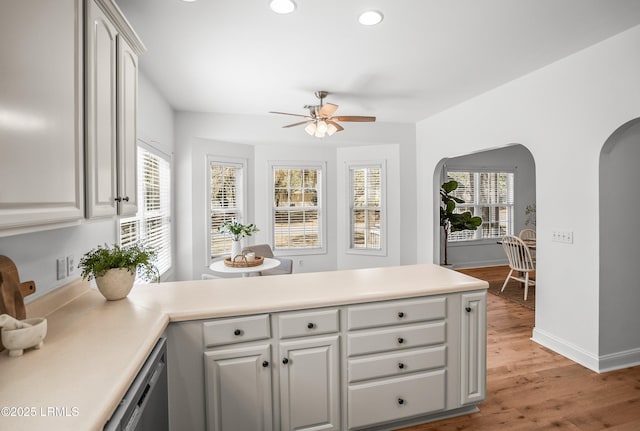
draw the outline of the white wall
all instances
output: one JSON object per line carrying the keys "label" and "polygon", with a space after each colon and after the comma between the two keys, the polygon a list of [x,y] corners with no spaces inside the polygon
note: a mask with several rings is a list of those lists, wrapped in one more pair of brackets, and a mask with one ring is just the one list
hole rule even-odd
{"label": "white wall", "polygon": [[[294,272],[331,270],[337,268],[337,204],[343,192],[337,189],[338,173],[336,162],[338,148],[365,146],[360,152],[367,153],[367,147],[391,144],[399,146],[394,157],[401,166],[398,170],[402,172],[401,184],[415,184],[415,126],[411,124],[379,123],[350,123],[345,126],[345,131],[323,139],[317,139],[306,134],[302,128],[283,129],[282,125],[287,124],[288,119],[276,115],[253,116],[226,114],[178,112],[176,116],[176,155],[175,159],[176,193],[176,206],[178,279],[199,279],[202,273],[205,248],[199,244],[205,235],[204,226],[199,220],[203,203],[195,200],[205,199],[200,191],[204,187],[202,174],[207,153],[232,156],[245,154],[252,166],[249,170],[253,172],[250,189],[249,205],[258,226],[262,230],[247,242],[270,242],[268,225],[269,221],[270,202],[268,195],[268,161],[321,161],[327,163],[326,211],[327,215],[327,253],[314,255],[294,256]],[[415,263],[416,240],[415,235],[415,186],[403,188],[401,195],[408,202],[405,218],[408,222],[399,229],[403,244],[394,251],[402,257],[403,263]],[[253,147],[253,161],[249,149]]]}
{"label": "white wall", "polygon": [[640,304],[640,283],[637,269],[640,253],[640,231],[637,226],[640,209],[640,170],[638,166],[640,159],[640,118],[624,126],[611,137],[603,149],[600,158],[600,326],[600,355],[604,357],[605,368],[614,367],[620,362],[627,362],[640,351],[640,314],[637,309]]}
{"label": "white wall", "polygon": [[[518,144],[492,150],[484,151],[448,159],[445,162],[446,169],[452,170],[461,169],[486,169],[510,171],[514,171],[514,234],[518,234],[525,227],[524,223],[526,218],[525,213],[526,206],[536,204],[535,169],[535,164],[531,153],[523,146]],[[502,247],[497,244],[495,239],[468,242],[456,242],[449,244],[448,253],[448,261],[457,268],[499,265],[508,263]],[[441,181],[434,181],[434,194],[436,201],[436,205],[440,205],[440,199],[437,192],[444,179],[444,168],[440,174]],[[440,247],[435,247],[434,256],[437,256]]]}
{"label": "white wall", "polygon": [[[537,255],[536,325],[533,339],[593,369],[599,368],[599,216],[598,171],[600,150],[608,136],[622,124],[640,115],[640,56],[636,55],[640,48],[640,26],[630,30],[423,121],[417,125],[418,195],[433,195],[433,172],[441,160],[448,157],[502,146],[518,141],[532,152],[536,164],[537,220],[538,240]],[[419,261],[434,262],[434,254],[431,245],[437,232],[437,209],[432,198],[419,200],[418,218],[425,222],[420,224],[418,249]],[[558,229],[572,230],[574,234],[574,244],[551,243],[551,232]]]}

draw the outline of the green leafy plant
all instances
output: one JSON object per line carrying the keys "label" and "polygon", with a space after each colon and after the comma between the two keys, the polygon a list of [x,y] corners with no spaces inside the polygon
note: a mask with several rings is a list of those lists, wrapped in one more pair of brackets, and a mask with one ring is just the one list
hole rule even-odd
{"label": "green leafy plant", "polygon": [[453,179],[442,184],[440,190],[440,195],[442,204],[440,207],[440,225],[444,231],[444,264],[448,266],[448,239],[451,232],[455,232],[467,230],[476,230],[482,223],[482,217],[474,216],[468,211],[460,213],[455,212],[456,204],[465,203],[463,199],[453,196],[452,192],[458,188],[459,183]]}
{"label": "green leafy plant", "polygon": [[233,238],[233,240],[238,241],[242,238],[251,236],[254,233],[260,230],[253,224],[244,225],[234,220],[225,222],[218,228],[219,232],[230,234]]}
{"label": "green leafy plant", "polygon": [[103,276],[109,269],[120,268],[125,268],[134,273],[141,279],[147,281],[159,280],[159,273],[154,263],[156,258],[156,252],[152,249],[141,244],[135,244],[125,247],[121,247],[116,244],[110,247],[106,244],[93,249],[88,252],[80,259],[78,267],[82,270],[81,275],[84,279],[90,280],[94,278]]}

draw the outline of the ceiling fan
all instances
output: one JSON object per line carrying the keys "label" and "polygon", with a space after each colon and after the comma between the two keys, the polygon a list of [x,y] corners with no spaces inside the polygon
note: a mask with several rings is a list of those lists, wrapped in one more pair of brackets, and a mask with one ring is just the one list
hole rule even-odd
{"label": "ceiling fan", "polygon": [[324,100],[329,93],[326,91],[316,91],[314,94],[320,101],[319,105],[305,105],[304,107],[309,110],[309,115],[296,114],[273,111],[269,113],[294,116],[303,118],[306,120],[283,126],[283,129],[306,124],[305,131],[310,135],[321,138],[328,134],[330,136],[345,129],[338,122],[375,122],[376,116],[333,116],[339,106],[331,103],[325,103]]}

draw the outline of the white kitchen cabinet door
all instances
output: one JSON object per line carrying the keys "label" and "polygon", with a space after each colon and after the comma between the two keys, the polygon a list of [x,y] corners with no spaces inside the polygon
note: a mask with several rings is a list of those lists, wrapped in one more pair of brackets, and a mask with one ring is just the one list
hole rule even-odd
{"label": "white kitchen cabinet door", "polygon": [[86,136],[87,180],[87,218],[94,218],[112,216],[117,214],[116,127],[117,43],[117,30],[97,4],[90,0],[87,4],[86,35],[86,111],[87,131]]}
{"label": "white kitchen cabinet door", "polygon": [[84,217],[83,141],[82,0],[32,0],[27,2],[4,2],[0,14],[0,110],[0,236],[29,230],[34,226],[76,222]]}
{"label": "white kitchen cabinet door", "polygon": [[241,430],[264,431],[272,431],[272,396],[270,350],[269,344],[247,347],[237,347],[225,350],[209,351],[204,353],[205,368],[206,422],[208,431],[237,431]]}
{"label": "white kitchen cabinet door", "polygon": [[486,291],[462,294],[461,299],[461,364],[461,405],[477,403],[485,399],[486,385]]}
{"label": "white kitchen cabinet door", "polygon": [[339,347],[339,335],[320,338],[307,338],[294,341],[280,342],[279,350],[280,354],[280,362],[281,430],[340,430]]}
{"label": "white kitchen cabinet door", "polygon": [[118,76],[117,87],[118,91],[117,104],[117,128],[118,132],[117,141],[118,191],[116,199],[118,206],[118,214],[122,216],[134,216],[137,211],[137,167],[136,124],[137,100],[138,56],[122,37],[118,37]]}

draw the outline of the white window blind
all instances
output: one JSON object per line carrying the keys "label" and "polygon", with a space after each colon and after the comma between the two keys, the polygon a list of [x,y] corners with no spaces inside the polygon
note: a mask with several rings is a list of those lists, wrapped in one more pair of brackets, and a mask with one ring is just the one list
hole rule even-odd
{"label": "white window blind", "polygon": [[383,193],[382,166],[378,165],[371,166],[351,166],[349,170],[350,186],[351,190],[350,195],[350,248],[356,250],[382,250],[382,241]]}
{"label": "white window blind", "polygon": [[273,166],[273,217],[274,249],[310,249],[322,247],[321,230],[322,226],[321,207],[321,185],[322,167],[314,167],[294,168]]}
{"label": "white window blind", "polygon": [[210,183],[209,228],[210,244],[210,254],[211,258],[231,252],[231,236],[219,232],[219,228],[224,222],[236,220],[241,222],[243,214],[243,177],[244,165],[241,163],[237,163],[209,160]]}
{"label": "white window blind", "polygon": [[120,246],[127,246],[139,241],[157,252],[157,260],[156,264],[161,275],[170,269],[172,264],[171,211],[171,168],[169,159],[139,146],[137,150],[138,212],[134,217],[120,218]]}
{"label": "white window blind", "polygon": [[513,234],[514,222],[513,218],[514,208],[514,174],[510,172],[483,172],[449,171],[446,176],[458,182],[458,189],[451,194],[466,201],[456,206],[456,212],[470,211],[474,215],[480,216],[483,221],[482,226],[475,231],[453,232],[449,237],[449,242],[488,238],[498,238],[508,234]]}

